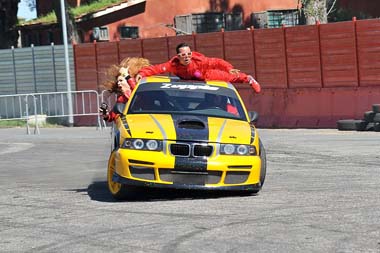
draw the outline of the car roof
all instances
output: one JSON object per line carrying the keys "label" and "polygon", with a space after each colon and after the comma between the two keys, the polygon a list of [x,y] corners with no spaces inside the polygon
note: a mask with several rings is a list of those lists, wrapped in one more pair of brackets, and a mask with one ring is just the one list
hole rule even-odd
{"label": "car roof", "polygon": [[220,87],[229,88],[235,90],[237,89],[230,83],[225,81],[213,80],[206,81],[194,80],[185,80],[175,76],[165,76],[155,75],[157,76],[152,76],[143,78],[140,82],[140,84],[147,83],[159,83],[157,82],[165,83],[186,84],[191,84],[216,86]]}

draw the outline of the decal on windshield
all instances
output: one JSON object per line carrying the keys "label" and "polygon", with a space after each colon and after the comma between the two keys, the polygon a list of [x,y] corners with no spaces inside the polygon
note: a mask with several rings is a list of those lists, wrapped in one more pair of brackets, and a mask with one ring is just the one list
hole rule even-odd
{"label": "decal on windshield", "polygon": [[210,90],[214,91],[219,90],[219,87],[215,87],[206,85],[194,85],[188,84],[190,85],[184,84],[177,84],[165,83],[159,88],[170,89],[178,89],[182,90],[186,89],[193,90]]}

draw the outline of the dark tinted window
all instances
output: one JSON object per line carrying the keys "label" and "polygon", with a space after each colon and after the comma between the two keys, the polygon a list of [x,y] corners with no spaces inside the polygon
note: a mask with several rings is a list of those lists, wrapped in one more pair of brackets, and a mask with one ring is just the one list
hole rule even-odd
{"label": "dark tinted window", "polygon": [[146,84],[140,84],[135,94],[132,99],[128,110],[128,114],[144,113],[162,113],[166,114],[171,113],[194,114],[218,117],[232,118],[246,120],[244,110],[236,93],[234,90],[227,88],[190,83],[148,83]]}

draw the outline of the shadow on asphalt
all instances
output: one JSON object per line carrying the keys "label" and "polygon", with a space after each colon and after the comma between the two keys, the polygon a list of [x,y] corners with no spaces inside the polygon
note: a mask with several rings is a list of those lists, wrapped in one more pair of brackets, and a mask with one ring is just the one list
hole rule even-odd
{"label": "shadow on asphalt", "polygon": [[[247,192],[218,191],[192,190],[158,189],[147,188],[137,187],[130,187],[130,194],[126,197],[125,201],[168,201],[172,200],[195,199],[208,199],[213,198],[234,197],[238,197],[251,196],[255,195]],[[93,200],[103,202],[118,202],[118,200],[115,200],[109,192],[108,190],[107,181],[98,181],[90,184],[87,189],[75,189],[76,192],[87,192],[89,197]]]}

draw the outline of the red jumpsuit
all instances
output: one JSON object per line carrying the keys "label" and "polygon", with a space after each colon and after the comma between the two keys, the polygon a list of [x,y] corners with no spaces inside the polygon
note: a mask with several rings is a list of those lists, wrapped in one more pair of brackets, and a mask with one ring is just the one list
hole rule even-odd
{"label": "red jumpsuit", "polygon": [[[115,120],[119,115],[120,114],[115,113],[112,109],[107,116],[103,119],[107,121],[107,122],[111,122]],[[128,102],[130,94],[127,95],[125,94],[121,95],[120,94],[117,98],[116,103],[122,103],[126,104]]]}
{"label": "red jumpsuit", "polygon": [[233,83],[249,83],[248,75],[240,72],[236,74],[232,74],[228,72],[234,67],[230,63],[218,58],[211,58],[207,57],[200,53],[193,51],[191,60],[190,64],[186,65],[180,64],[178,56],[175,56],[167,62],[142,68],[138,73],[143,77],[159,74],[167,72],[174,74],[182,79],[193,80],[218,80],[225,81]]}

